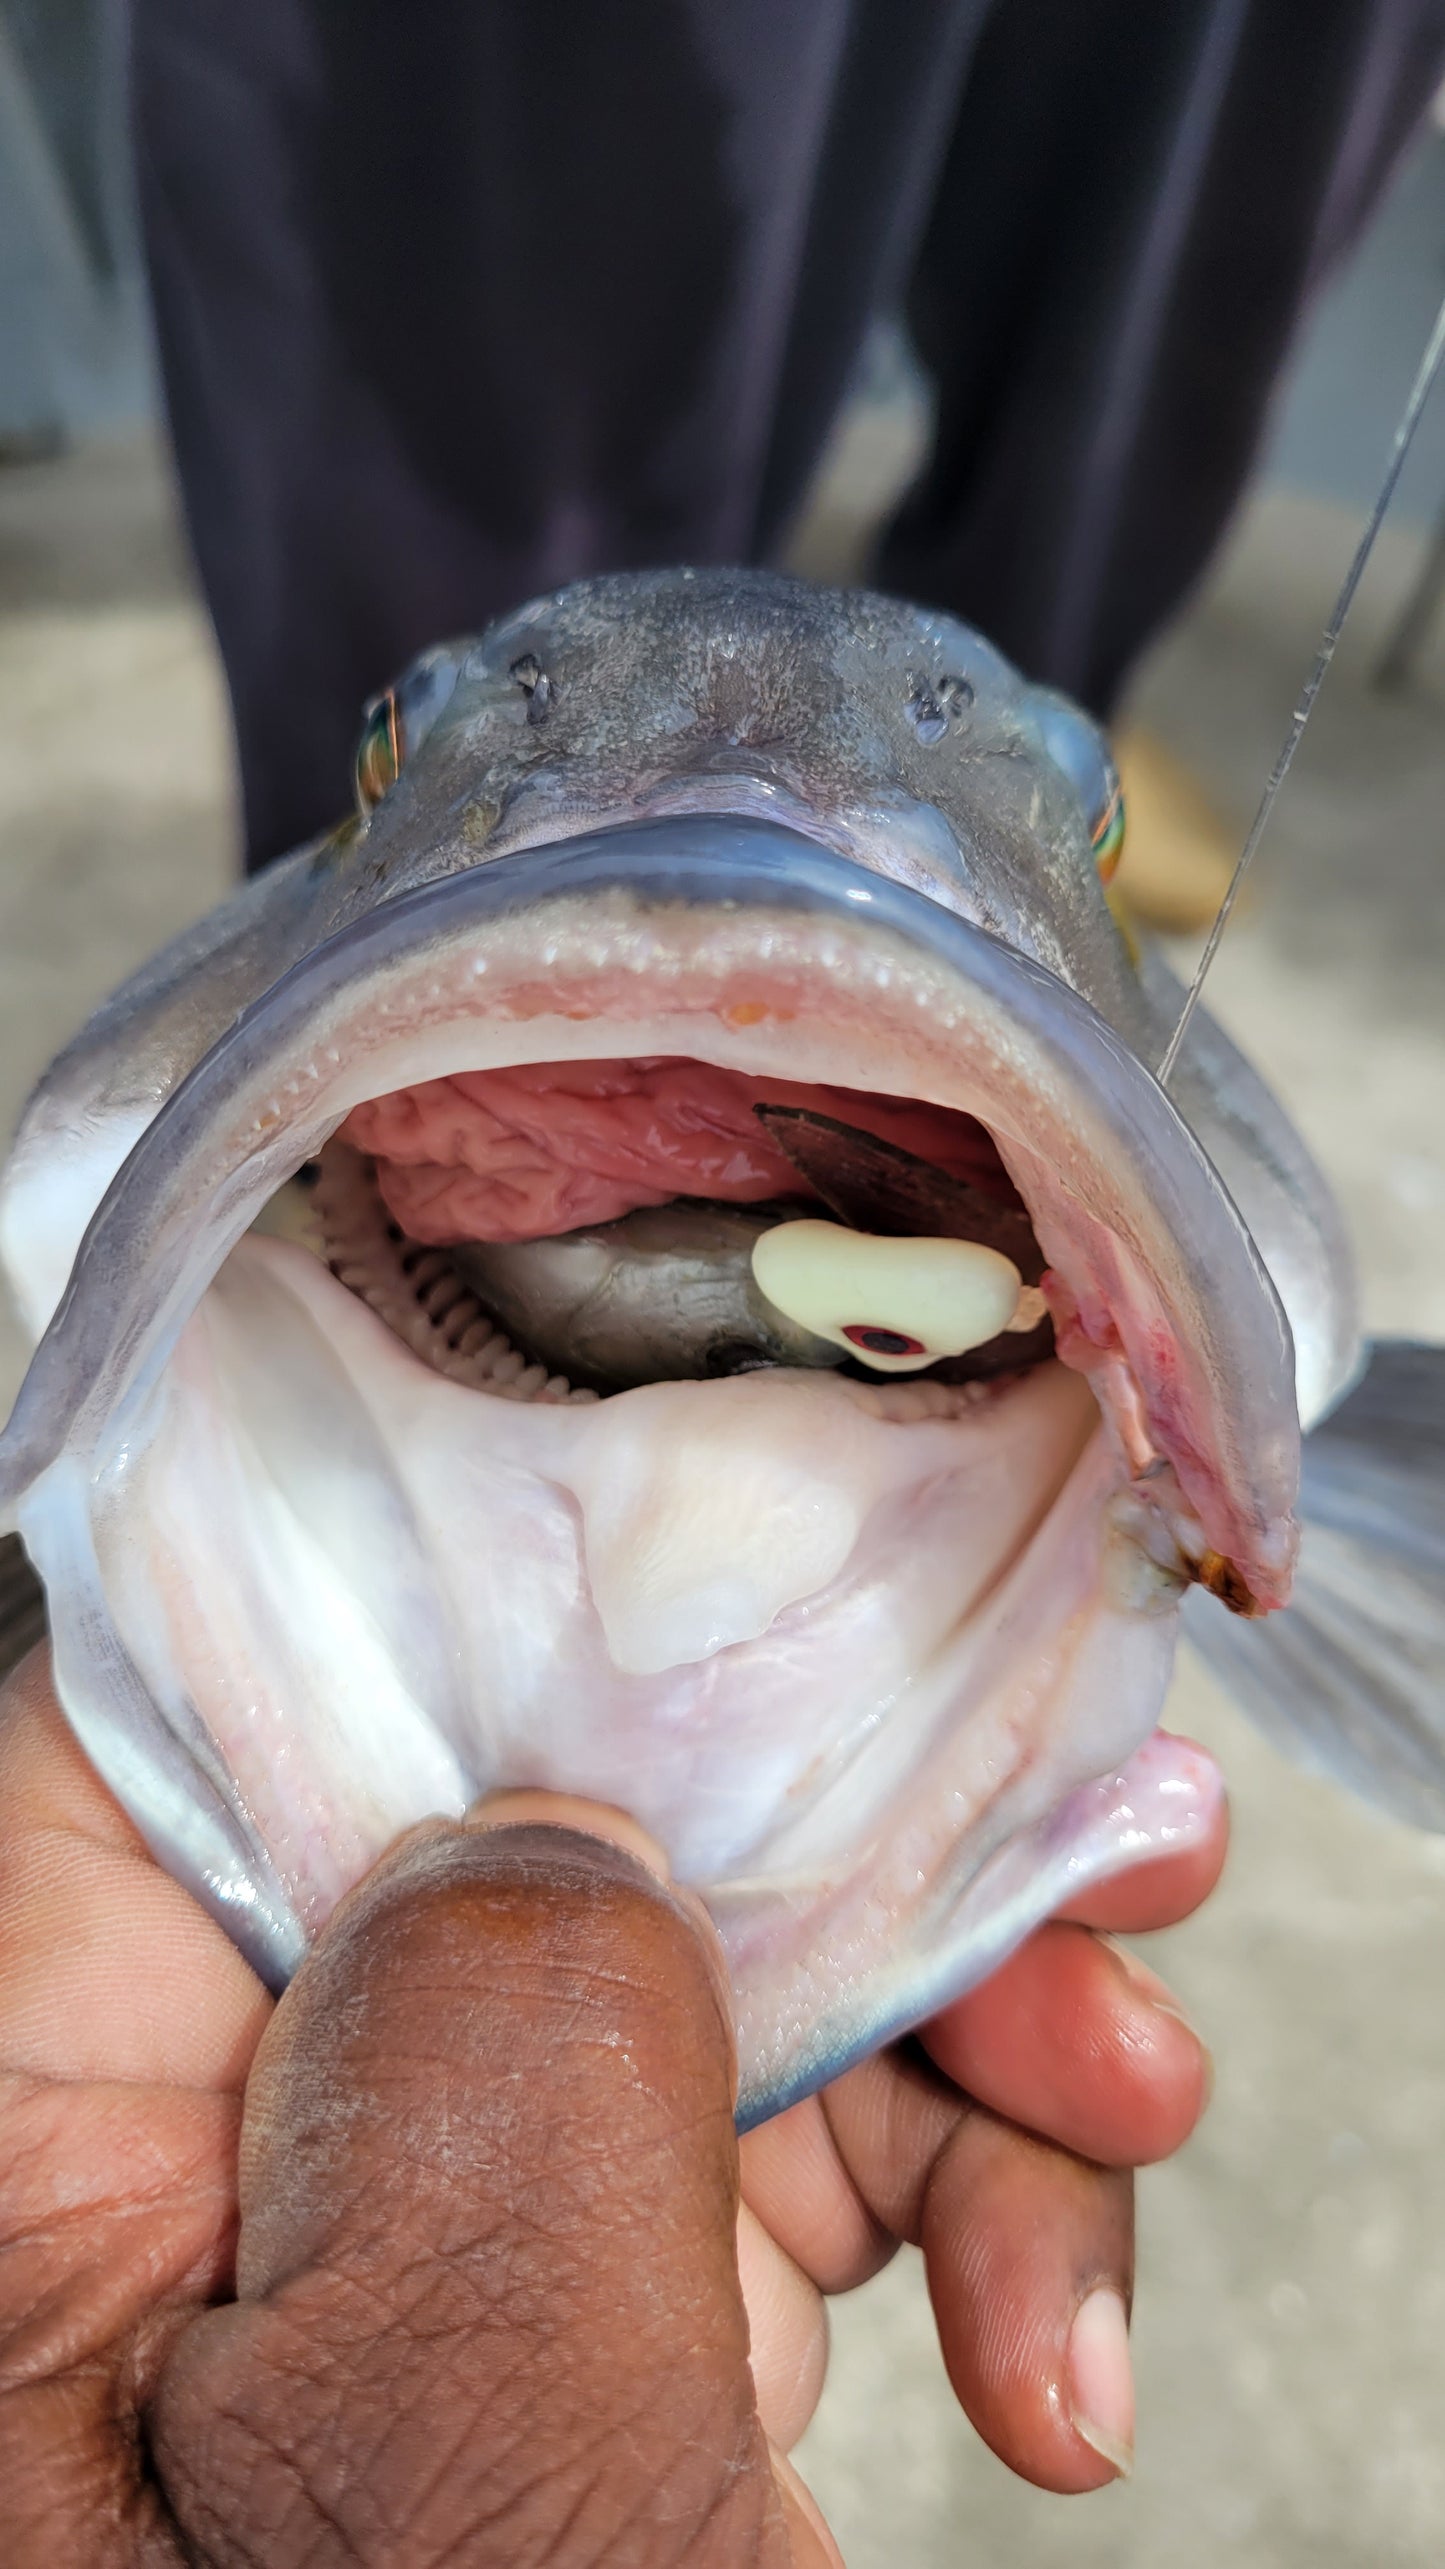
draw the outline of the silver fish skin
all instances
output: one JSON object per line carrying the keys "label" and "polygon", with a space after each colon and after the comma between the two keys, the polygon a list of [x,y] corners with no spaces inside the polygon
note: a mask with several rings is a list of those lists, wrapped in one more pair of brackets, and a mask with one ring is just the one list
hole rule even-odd
{"label": "silver fish skin", "polygon": [[[1110,775],[1095,727],[957,623],[886,599],[750,573],[688,571],[583,582],[417,662],[385,712],[406,757],[394,782],[363,743],[364,813],[247,887],[117,994],[57,1060],[28,1106],[0,1199],[0,1250],[40,1343],[0,1451],[0,1497],[45,1579],[61,1697],[82,1741],[161,1855],[280,1983],[337,1897],[404,1825],[502,1784],[560,1785],[634,1808],[714,1910],[734,1973],[744,2121],[776,2109],[983,1975],[1061,1896],[1204,1827],[1219,1785],[1206,1759],[1155,1732],[1186,1587],[1202,1581],[1251,1700],[1270,1699],[1294,1561],[1300,1425],[1328,1416],[1362,1362],[1349,1254],[1331,1198],[1280,1108],[1216,1026],[1197,1015],[1169,1098],[1153,1080],[1178,1004],[1162,966],[1136,962],[1105,901],[1089,843]],[[645,1384],[580,1410],[518,1395],[515,1369],[480,1390],[428,1367],[305,1250],[251,1229],[270,1198],[364,1100],[467,1069],[608,1055],[690,1057],[767,1077],[933,1101],[986,1123],[1044,1252],[1059,1360],[981,1392],[797,1371]],[[1419,1604],[1418,1676],[1376,1702],[1379,1636],[1366,1633],[1306,1747],[1397,1807],[1439,1824],[1445,1625]],[[1376,1403],[1327,1478],[1337,1544],[1356,1541],[1355,1500],[1415,1600],[1438,1592],[1418,1491],[1441,1484],[1441,1360],[1419,1354],[1406,1455],[1398,1403]]]}

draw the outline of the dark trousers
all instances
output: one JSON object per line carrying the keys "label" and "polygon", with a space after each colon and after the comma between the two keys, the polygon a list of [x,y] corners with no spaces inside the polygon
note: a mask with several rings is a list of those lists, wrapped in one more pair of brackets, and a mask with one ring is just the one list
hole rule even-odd
{"label": "dark trousers", "polygon": [[585,572],[674,561],[769,560],[781,544],[875,316],[901,308],[939,392],[937,451],[879,547],[878,582],[974,620],[1026,668],[1106,712],[1131,661],[1198,574],[1242,485],[1303,301],[1372,201],[1445,66],[1445,0],[545,0],[134,0],[134,97],[141,193],[169,410],[192,538],[233,694],[251,862],[266,862],[344,806],[360,703],[419,647]]}

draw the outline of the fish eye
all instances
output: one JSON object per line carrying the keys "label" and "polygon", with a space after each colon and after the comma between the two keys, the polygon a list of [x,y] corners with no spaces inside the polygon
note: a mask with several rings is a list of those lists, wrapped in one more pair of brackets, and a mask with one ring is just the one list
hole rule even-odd
{"label": "fish eye", "polygon": [[355,760],[355,789],[359,811],[364,820],[394,783],[407,759],[421,746],[455,689],[459,668],[457,656],[450,648],[442,647],[421,655],[398,682],[368,702]]}
{"label": "fish eye", "polygon": [[364,725],[356,756],[355,783],[358,806],[363,818],[371,811],[396,780],[405,758],[405,744],[396,689],[389,689],[369,703],[365,710]]}
{"label": "fish eye", "polygon": [[1040,735],[1047,754],[1075,788],[1081,803],[1096,868],[1102,882],[1107,885],[1117,870],[1125,839],[1125,809],[1119,777],[1103,736],[1094,723],[1065,698],[1040,690],[1037,698]]}
{"label": "fish eye", "polygon": [[1099,877],[1106,886],[1116,873],[1123,849],[1126,821],[1124,801],[1120,780],[1111,767],[1111,789],[1106,803],[1095,819],[1091,828],[1091,844]]}

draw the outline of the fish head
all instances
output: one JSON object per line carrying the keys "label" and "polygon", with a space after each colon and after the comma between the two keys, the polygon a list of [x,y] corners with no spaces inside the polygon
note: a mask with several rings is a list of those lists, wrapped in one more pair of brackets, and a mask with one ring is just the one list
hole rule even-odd
{"label": "fish head", "polygon": [[357,763],[361,802],[376,794],[361,888],[380,898],[479,861],[632,819],[705,815],[773,820],[973,920],[1117,1015],[1130,1011],[1131,976],[1104,902],[1091,835],[1105,835],[1118,805],[1117,781],[1099,729],[1061,696],[1026,684],[981,635],[956,621],[866,593],[831,592],[770,574],[701,571],[595,579],[523,608],[477,640],[427,653],[371,708]]}
{"label": "fish head", "polygon": [[[1219,1783],[1203,1754],[1156,1734],[1182,1593],[1196,1579],[1250,1615],[1288,1596],[1299,1441],[1293,1316],[1336,1371],[1347,1361],[1347,1295],[1329,1302],[1335,1236],[1270,1119],[1236,1083],[1220,1112],[1232,1183],[1154,1077],[1161,1016],[1105,897],[1116,784],[1097,729],[951,618],[762,574],[685,572],[588,581],[422,658],[366,712],[355,819],[247,887],[107,1003],[35,1092],[0,1200],[0,1245],[40,1341],[0,1451],[0,1493],[47,1582],[59,1692],[84,1744],[160,1853],[279,1983],[338,1898],[403,1827],[501,1786],[556,1786],[632,1809],[712,1908],[734,1975],[744,2119],[776,2109],[977,1979],[1064,1896],[1207,1825]],[[612,1223],[674,1199],[833,1213],[826,1183],[776,1156],[780,1109],[973,1189],[1026,1237],[1048,1326],[1011,1352],[892,1375],[778,1331],[764,1363],[598,1392],[548,1350],[498,1328],[486,1253],[561,1237],[591,1296],[638,1260]],[[318,1184],[326,1219],[276,1220],[299,1177]],[[1290,1316],[1253,1233],[1286,1241]],[[891,1238],[885,1265],[908,1286],[910,1241]]]}

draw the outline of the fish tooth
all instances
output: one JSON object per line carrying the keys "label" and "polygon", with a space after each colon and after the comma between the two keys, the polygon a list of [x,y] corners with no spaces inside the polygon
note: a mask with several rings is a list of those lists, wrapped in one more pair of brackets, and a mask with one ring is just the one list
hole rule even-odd
{"label": "fish tooth", "polygon": [[760,1290],[785,1316],[883,1372],[910,1372],[984,1344],[1008,1327],[1018,1308],[1022,1284],[1018,1268],[999,1252],[974,1241],[934,1237],[908,1238],[876,1237],[824,1221],[802,1220],[776,1225],[759,1238],[752,1252],[753,1273]]}

